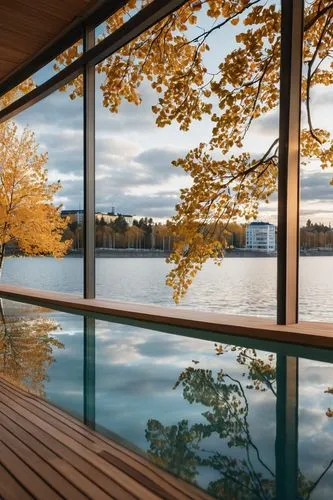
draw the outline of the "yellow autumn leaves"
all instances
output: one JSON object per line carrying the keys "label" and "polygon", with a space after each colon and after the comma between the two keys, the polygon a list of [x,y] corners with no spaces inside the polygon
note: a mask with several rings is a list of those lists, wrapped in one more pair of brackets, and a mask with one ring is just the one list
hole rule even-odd
{"label": "yellow autumn leaves", "polygon": [[[243,150],[244,140],[253,124],[257,119],[278,109],[280,84],[280,12],[276,5],[262,0],[190,0],[175,12],[152,27],[96,67],[103,80],[101,86],[104,106],[115,114],[123,100],[140,106],[142,84],[148,82],[156,93],[156,103],[151,107],[159,127],[177,123],[180,130],[187,131],[193,122],[208,117],[211,124],[210,139],[189,151],[183,158],[175,159],[174,165],[185,170],[192,177],[192,187],[182,190],[173,221],[173,230],[177,244],[169,260],[174,266],[167,279],[167,283],[174,288],[174,300],[179,301],[206,260],[213,257],[220,264],[225,244],[216,234],[225,234],[230,224],[239,218],[249,220],[257,217],[260,201],[268,202],[271,194],[276,190],[278,138],[272,142],[267,151],[255,157]],[[333,165],[333,147],[330,133],[311,121],[311,88],[320,85],[328,86],[333,83],[331,55],[332,46],[333,6],[331,0],[309,0],[305,9],[304,49],[303,98],[307,112],[307,122],[301,135],[302,160],[318,159],[324,169]],[[234,49],[218,61],[215,68],[208,67],[206,55],[214,32],[222,30],[225,25],[234,26],[236,43]],[[107,21],[104,36],[114,32],[135,12],[148,4],[151,0],[130,0]],[[57,69],[71,62],[78,54],[79,47],[75,46],[59,57]],[[70,86],[71,98],[82,95],[82,78],[78,77]],[[219,47],[212,44],[215,52],[219,55]]]}
{"label": "yellow autumn leaves", "polygon": [[15,242],[26,255],[52,255],[56,257],[62,257],[68,250],[70,241],[62,241],[63,234],[68,222],[60,214],[60,208],[52,204],[54,196],[61,187],[59,183],[49,184],[46,167],[47,155],[38,153],[38,145],[35,140],[34,134],[28,130],[24,130],[20,135],[14,122],[0,125],[0,156],[1,160],[0,183],[0,269],[3,262],[5,246],[10,242]]}

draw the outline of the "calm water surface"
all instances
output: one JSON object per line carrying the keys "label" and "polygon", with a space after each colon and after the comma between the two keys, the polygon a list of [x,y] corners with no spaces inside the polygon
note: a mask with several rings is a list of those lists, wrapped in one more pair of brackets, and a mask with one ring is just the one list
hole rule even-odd
{"label": "calm water surface", "polygon": [[[178,307],[192,308],[233,314],[267,316],[274,317],[276,308],[276,258],[226,258],[220,268],[209,262],[195,280],[187,295]],[[174,307],[171,289],[165,285],[165,276],[170,268],[162,258],[96,258],[97,282],[97,296],[129,301],[155,304]],[[67,258],[57,261],[51,258],[13,258],[6,261],[1,281],[47,290],[82,293],[82,258]],[[300,317],[304,320],[333,321],[333,257],[300,257]]]}
{"label": "calm water surface", "polygon": [[[95,414],[94,422],[97,429],[128,447],[145,454],[150,460],[174,474],[205,489],[214,497],[226,500],[266,500],[276,498],[276,442],[281,415],[277,412],[278,384],[276,368],[279,362],[278,343],[261,342],[233,345],[227,336],[220,336],[217,346],[209,332],[202,332],[202,339],[194,338],[189,330],[173,328],[168,332],[145,328],[138,323],[130,325],[97,320],[95,324],[95,356],[84,359],[83,350],[84,338],[92,334],[91,330],[84,331],[83,317],[4,301],[4,324],[0,325],[0,344],[1,348],[0,373],[12,382],[36,393],[83,420],[84,410]],[[333,379],[333,351],[288,346],[283,348],[289,356],[299,356],[299,376],[298,435],[299,499],[330,500],[333,496],[333,421],[330,411],[333,406],[333,396],[330,390]],[[85,362],[96,372],[96,386],[84,385],[83,372]]]}

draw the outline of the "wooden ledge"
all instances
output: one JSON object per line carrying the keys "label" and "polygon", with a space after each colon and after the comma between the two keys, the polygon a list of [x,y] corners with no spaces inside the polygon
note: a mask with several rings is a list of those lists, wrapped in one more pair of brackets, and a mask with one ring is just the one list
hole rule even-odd
{"label": "wooden ledge", "polygon": [[264,340],[275,341],[316,347],[333,348],[333,323],[315,322],[302,322],[291,325],[277,325],[272,319],[249,316],[239,316],[185,309],[178,307],[164,307],[153,305],[140,304],[102,299],[86,299],[74,294],[44,291],[10,285],[0,284],[0,297],[11,300],[33,304],[80,314],[88,313],[102,318],[102,319],[115,321],[120,318],[157,324],[226,334],[232,336],[238,336]]}

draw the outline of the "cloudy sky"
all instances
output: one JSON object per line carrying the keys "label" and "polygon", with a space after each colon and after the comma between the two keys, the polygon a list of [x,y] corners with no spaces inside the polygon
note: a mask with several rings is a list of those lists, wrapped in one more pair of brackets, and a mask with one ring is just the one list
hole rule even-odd
{"label": "cloudy sky", "polygon": [[[110,211],[113,206],[118,212],[163,219],[170,217],[179,198],[179,189],[190,185],[190,180],[181,170],[171,166],[171,161],[186,154],[189,149],[201,142],[209,139],[212,126],[208,119],[193,123],[189,132],[180,132],[174,124],[161,130],[156,127],[151,107],[158,100],[155,93],[146,83],[141,87],[142,103],[139,107],[123,102],[119,114],[112,114],[102,106],[102,97],[99,87],[101,79],[97,76],[96,111],[96,202],[98,211]],[[83,161],[82,138],[82,99],[71,101],[66,93],[57,92],[21,114],[15,120],[22,126],[30,126],[35,132],[41,150],[49,153],[48,167],[50,180],[61,180],[62,188],[57,199],[67,209],[78,209],[83,207],[83,192],[82,175]],[[319,167],[314,163],[302,170],[302,200],[301,205],[302,223],[309,217],[314,220],[333,223],[333,187],[328,185],[332,172],[321,172]],[[278,114],[274,113],[253,124],[244,147],[253,154],[258,156],[278,135]],[[206,60],[209,69],[215,69],[223,56],[235,46],[233,38],[239,26],[230,31],[217,30],[211,39],[211,51],[207,53]],[[332,130],[333,100],[328,88],[313,92],[314,124]],[[276,222],[277,207],[276,196],[272,196],[271,204],[262,206],[260,219]],[[40,71],[37,80],[42,81],[50,70]]]}

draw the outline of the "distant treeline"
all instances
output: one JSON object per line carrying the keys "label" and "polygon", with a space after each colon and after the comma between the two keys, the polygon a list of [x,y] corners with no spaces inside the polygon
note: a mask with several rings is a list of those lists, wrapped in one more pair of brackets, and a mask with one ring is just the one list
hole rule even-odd
{"label": "distant treeline", "polygon": [[[168,252],[172,251],[175,239],[170,221],[166,221],[166,223],[157,223],[151,218],[142,218],[133,220],[133,225],[129,225],[125,218],[120,215],[111,223],[106,223],[104,219],[96,220],[96,235],[95,242],[96,248],[119,249],[154,249]],[[305,226],[300,228],[300,245],[301,249],[323,248],[321,247],[333,248],[333,231],[330,225],[328,226],[322,223],[312,223],[309,218]],[[246,224],[231,223],[226,232],[222,226],[216,225],[216,239],[226,238],[226,247],[230,249],[237,248],[244,248],[246,245]],[[77,250],[83,247],[83,236],[82,225],[75,221],[69,223],[68,227],[63,238],[73,240],[72,249]]]}
{"label": "distant treeline", "polygon": [[[96,248],[119,249],[133,248],[138,250],[143,249],[154,249],[168,252],[172,251],[175,239],[170,221],[166,221],[166,223],[157,223],[151,218],[134,219],[132,225],[129,225],[125,218],[120,215],[112,222],[108,223],[102,218],[96,221],[96,233],[95,242]],[[224,231],[218,226],[216,232],[217,239],[222,238],[224,233],[227,243],[227,247],[244,247],[246,238],[245,235],[245,225],[241,225],[234,223],[229,226],[228,232]],[[83,227],[76,221],[68,223],[68,227],[64,235],[64,239],[72,239],[72,249],[77,250],[83,247]]]}
{"label": "distant treeline", "polygon": [[330,224],[328,226],[322,223],[312,223],[309,218],[305,226],[301,227],[300,232],[300,245],[301,249],[326,248],[333,248],[333,231]]}

